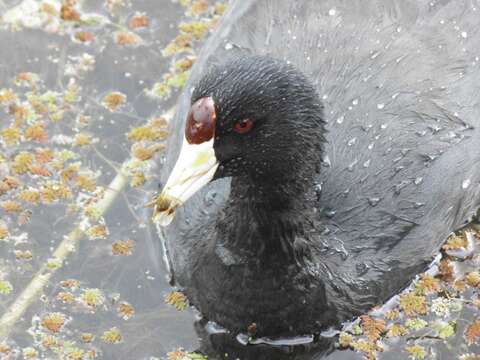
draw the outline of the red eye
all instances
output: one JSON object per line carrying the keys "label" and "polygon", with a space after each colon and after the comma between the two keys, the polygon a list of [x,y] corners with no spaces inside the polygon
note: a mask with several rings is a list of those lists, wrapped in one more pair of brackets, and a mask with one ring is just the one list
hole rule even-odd
{"label": "red eye", "polygon": [[252,129],[253,125],[253,121],[251,119],[247,118],[236,122],[234,125],[234,131],[240,134],[244,134],[248,132]]}

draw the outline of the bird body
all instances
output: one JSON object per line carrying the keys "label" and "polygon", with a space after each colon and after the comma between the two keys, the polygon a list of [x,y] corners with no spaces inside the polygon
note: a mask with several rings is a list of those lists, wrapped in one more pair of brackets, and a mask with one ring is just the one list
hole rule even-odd
{"label": "bird body", "polygon": [[[190,300],[208,318],[234,332],[246,332],[250,324],[255,323],[259,335],[274,336],[311,334],[362,314],[400,291],[431,262],[450,233],[469,222],[480,206],[480,35],[480,3],[459,0],[429,1],[301,1],[235,1],[202,51],[179,103],[161,179],[167,179],[178,158],[190,106],[196,99],[211,95],[218,112],[214,148],[220,164],[214,179],[178,208],[172,224],[161,229],[176,282],[184,288]],[[233,136],[228,125],[239,118],[255,119],[251,134]]]}

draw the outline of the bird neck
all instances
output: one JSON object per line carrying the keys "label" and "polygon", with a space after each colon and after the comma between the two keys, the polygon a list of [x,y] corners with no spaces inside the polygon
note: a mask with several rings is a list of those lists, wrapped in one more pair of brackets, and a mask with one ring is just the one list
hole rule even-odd
{"label": "bird neck", "polygon": [[270,181],[266,182],[244,177],[242,178],[232,178],[230,201],[225,210],[219,224],[222,228],[220,233],[225,235],[221,244],[231,251],[259,262],[267,264],[276,261],[302,263],[305,257],[310,253],[309,249],[308,230],[312,227],[310,219],[313,211],[313,201],[314,195],[309,190],[314,188],[307,183],[291,179],[274,182]]}

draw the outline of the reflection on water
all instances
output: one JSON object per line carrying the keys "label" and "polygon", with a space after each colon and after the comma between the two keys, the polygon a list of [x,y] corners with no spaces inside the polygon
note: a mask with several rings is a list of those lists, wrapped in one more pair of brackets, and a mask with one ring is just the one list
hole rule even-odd
{"label": "reflection on water", "polygon": [[[8,337],[0,340],[0,353],[6,358],[58,357],[69,359],[131,359],[164,358],[170,351],[170,359],[189,359],[188,355],[175,351],[180,348],[196,350],[212,359],[357,359],[363,356],[350,350],[333,352],[337,338],[323,338],[307,345],[275,347],[265,345],[245,346],[227,334],[209,334],[193,309],[187,308],[181,297],[172,296],[167,272],[161,260],[161,246],[149,220],[151,209],[144,207],[157,189],[159,168],[166,134],[166,124],[163,114],[175,104],[175,96],[184,83],[202,40],[224,9],[221,3],[199,1],[137,0],[131,4],[121,0],[56,1],[0,0],[0,107],[0,312],[2,316],[33,280],[40,286],[23,313],[7,328],[0,328]],[[473,300],[454,316],[459,331],[446,343],[421,332],[420,321],[405,327],[415,340],[386,341],[385,349],[397,347],[406,356],[405,346],[415,346],[417,339],[423,340],[422,346],[433,351],[438,358],[449,358],[457,346],[467,351],[462,337],[470,322]],[[369,354],[369,343],[355,337],[349,346]],[[357,322],[347,336],[359,336],[363,329]],[[398,351],[384,351],[382,359],[397,359]],[[398,319],[388,322],[382,333],[387,335],[394,323],[404,323]],[[111,195],[112,202],[107,212],[101,201]],[[474,299],[472,289],[465,299]],[[471,259],[466,267],[477,264]]]}
{"label": "reflection on water", "polygon": [[[265,360],[270,359],[286,360],[287,359],[312,359],[312,357],[321,358],[334,350],[335,340],[334,338],[327,339],[327,338],[318,339],[314,342],[309,344],[293,346],[283,346],[255,345],[243,345],[230,335],[223,333],[211,334],[205,331],[205,323],[201,321],[196,321],[195,328],[200,340],[200,344],[199,351],[211,357],[218,357],[222,359],[232,358]],[[342,359],[347,358],[342,355]]]}

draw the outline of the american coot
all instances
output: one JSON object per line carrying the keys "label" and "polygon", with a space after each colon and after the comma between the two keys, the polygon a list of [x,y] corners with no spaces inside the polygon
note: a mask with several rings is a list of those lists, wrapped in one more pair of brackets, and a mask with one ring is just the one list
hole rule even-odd
{"label": "american coot", "polygon": [[235,333],[249,330],[261,336],[283,336],[315,333],[368,310],[398,292],[429,264],[450,232],[468,222],[480,205],[480,9],[471,1],[368,0],[320,1],[235,1],[202,52],[179,104],[162,178],[166,183],[157,203],[156,216],[163,228],[168,256],[176,280],[192,302],[207,317]]}

